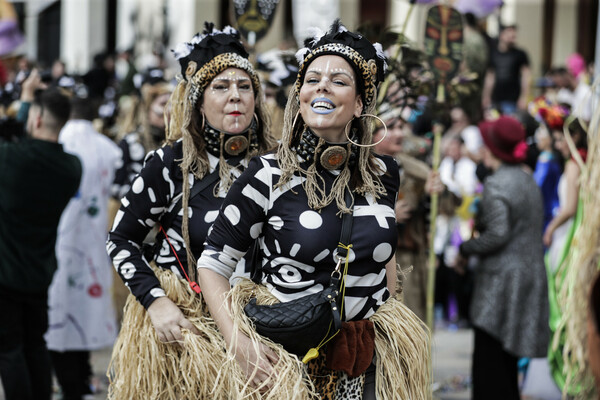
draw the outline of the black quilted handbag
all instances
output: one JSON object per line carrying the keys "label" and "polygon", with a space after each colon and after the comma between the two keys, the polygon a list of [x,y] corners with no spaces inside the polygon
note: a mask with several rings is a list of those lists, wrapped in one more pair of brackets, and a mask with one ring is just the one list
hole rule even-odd
{"label": "black quilted handbag", "polygon": [[[253,322],[258,333],[282,345],[287,351],[300,357],[308,356],[308,350],[315,349],[314,354],[318,356],[318,349],[336,334],[341,328],[341,316],[338,301],[342,306],[343,299],[339,297],[340,290],[343,292],[344,279],[340,268],[346,256],[352,227],[352,214],[344,214],[342,220],[342,227],[338,249],[338,263],[332,274],[329,286],[319,293],[309,295],[287,302],[270,305],[258,305],[254,297],[244,308],[245,313]],[[255,261],[253,267],[257,269],[260,264]],[[346,203],[350,201],[346,192]],[[253,270],[253,280],[256,274]],[[340,280],[343,284],[340,289]]]}
{"label": "black quilted handbag", "polygon": [[334,282],[327,288],[321,292],[287,302],[270,305],[258,305],[254,297],[245,307],[245,312],[254,323],[256,331],[261,335],[269,338],[275,342],[280,344],[289,352],[302,357],[312,348],[316,348],[322,340],[334,335],[341,327],[341,321],[339,309],[337,304],[338,290]]}

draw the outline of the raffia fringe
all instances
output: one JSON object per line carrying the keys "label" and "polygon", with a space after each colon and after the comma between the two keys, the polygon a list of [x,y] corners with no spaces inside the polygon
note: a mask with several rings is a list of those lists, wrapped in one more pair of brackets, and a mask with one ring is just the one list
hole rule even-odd
{"label": "raffia fringe", "polygon": [[122,328],[115,344],[107,373],[110,382],[108,399],[121,400],[165,400],[230,399],[229,393],[220,393],[212,391],[221,367],[225,360],[225,343],[214,322],[203,310],[201,298],[192,291],[184,280],[179,280],[171,271],[154,269],[167,296],[175,302],[190,321],[200,330],[201,334],[197,335],[185,330],[183,331],[184,339],[183,343],[161,343],[158,339],[147,312],[132,295],[129,296],[125,308]]}
{"label": "raffia fringe", "polygon": [[397,299],[392,297],[386,301],[370,319],[375,324],[376,381],[376,398],[380,400],[428,400],[432,398],[429,362],[430,356],[430,332],[423,322],[407,307]]}
{"label": "raffia fringe", "polygon": [[[431,381],[429,365],[430,350],[429,331],[419,318],[398,300],[391,298],[370,318],[375,326],[375,350],[377,362],[377,371],[376,386],[377,400],[431,400]],[[319,398],[312,383],[305,373],[304,364],[295,356],[288,353],[279,345],[257,334],[253,329],[252,324],[243,311],[243,307],[251,297],[256,296],[258,304],[273,304],[278,302],[264,286],[259,286],[248,280],[243,280],[230,291],[229,299],[232,306],[230,311],[236,328],[251,338],[256,348],[260,344],[264,344],[273,350],[280,359],[273,369],[278,373],[273,389],[263,396],[264,399],[287,399],[302,400]],[[242,388],[237,399],[261,399],[260,395],[247,384],[248,380],[243,375],[233,356],[229,356],[220,375],[215,392],[227,392],[227,384],[235,384],[230,389]],[[232,382],[225,377],[235,377]]]}
{"label": "raffia fringe", "polygon": [[[563,373],[565,380],[563,391],[563,398],[567,398],[568,390],[572,389],[572,398],[579,400],[598,398],[598,393],[590,367],[586,325],[590,290],[600,264],[600,187],[598,183],[600,179],[600,108],[596,107],[588,128],[583,121],[579,121],[587,132],[588,144],[588,155],[585,164],[577,152],[568,129],[571,117],[565,122],[564,133],[572,155],[581,168],[580,182],[580,204],[582,215],[582,222],[574,233],[572,242],[565,259],[555,273],[555,284],[557,288],[557,300],[563,317],[552,339],[551,348],[554,352],[562,346]],[[592,94],[596,91],[600,82],[597,78],[592,88]],[[589,98],[585,101],[594,101]]]}

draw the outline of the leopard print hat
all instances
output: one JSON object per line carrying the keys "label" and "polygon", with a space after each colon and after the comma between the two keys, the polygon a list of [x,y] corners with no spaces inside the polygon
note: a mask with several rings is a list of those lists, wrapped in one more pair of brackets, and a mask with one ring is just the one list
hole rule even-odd
{"label": "leopard print hat", "polygon": [[308,65],[318,57],[324,55],[336,55],[345,59],[355,71],[357,78],[357,90],[361,95],[365,109],[369,109],[374,101],[377,88],[383,80],[387,67],[386,58],[381,45],[377,43],[372,44],[369,40],[359,33],[351,32],[342,24],[340,20],[336,19],[327,33],[323,33],[315,27],[310,33],[311,37],[307,38],[304,43],[305,47],[298,50],[296,56],[299,66],[295,89],[297,96],[300,91]]}
{"label": "leopard print hat", "polygon": [[221,31],[215,28],[213,23],[205,22],[205,28],[202,34],[196,34],[190,42],[180,43],[172,52],[180,64],[182,77],[191,86],[189,92],[189,100],[194,107],[206,87],[212,80],[216,76],[226,69],[232,67],[242,69],[250,75],[255,94],[259,93],[260,83],[258,75],[248,59],[248,54],[240,40],[240,33],[229,25]]}

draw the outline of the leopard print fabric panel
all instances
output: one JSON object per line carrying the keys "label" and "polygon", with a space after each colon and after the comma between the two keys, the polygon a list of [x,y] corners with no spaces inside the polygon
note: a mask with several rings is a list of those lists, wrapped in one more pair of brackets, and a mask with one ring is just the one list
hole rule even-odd
{"label": "leopard print fabric panel", "polygon": [[322,356],[309,362],[306,366],[306,371],[314,385],[317,393],[319,394],[321,400],[361,400],[363,391],[364,381],[364,374],[355,378],[351,378],[346,374],[340,371],[335,371],[327,368],[325,364],[326,360],[324,356]]}

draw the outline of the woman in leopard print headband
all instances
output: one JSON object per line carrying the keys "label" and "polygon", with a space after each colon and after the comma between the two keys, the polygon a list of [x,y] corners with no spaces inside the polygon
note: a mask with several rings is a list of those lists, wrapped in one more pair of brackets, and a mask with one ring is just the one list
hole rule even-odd
{"label": "woman in leopard print headband", "polygon": [[[171,117],[166,130],[166,145],[148,154],[143,167],[122,202],[107,244],[108,251],[120,276],[131,292],[125,309],[123,328],[115,345],[110,372],[109,399],[158,398],[162,399],[211,398],[209,394],[216,376],[210,376],[210,369],[199,371],[207,363],[222,364],[222,340],[204,315],[200,289],[195,282],[195,264],[202,251],[206,236],[232,183],[246,167],[251,156],[264,152],[275,144],[270,134],[268,117],[264,110],[260,83],[236,30],[230,27],[220,31],[207,22],[205,31],[175,48],[174,55],[182,67],[179,82],[170,99]],[[151,251],[143,252],[143,242],[151,231],[155,234]],[[200,338],[212,337],[213,348],[201,343]]]}

